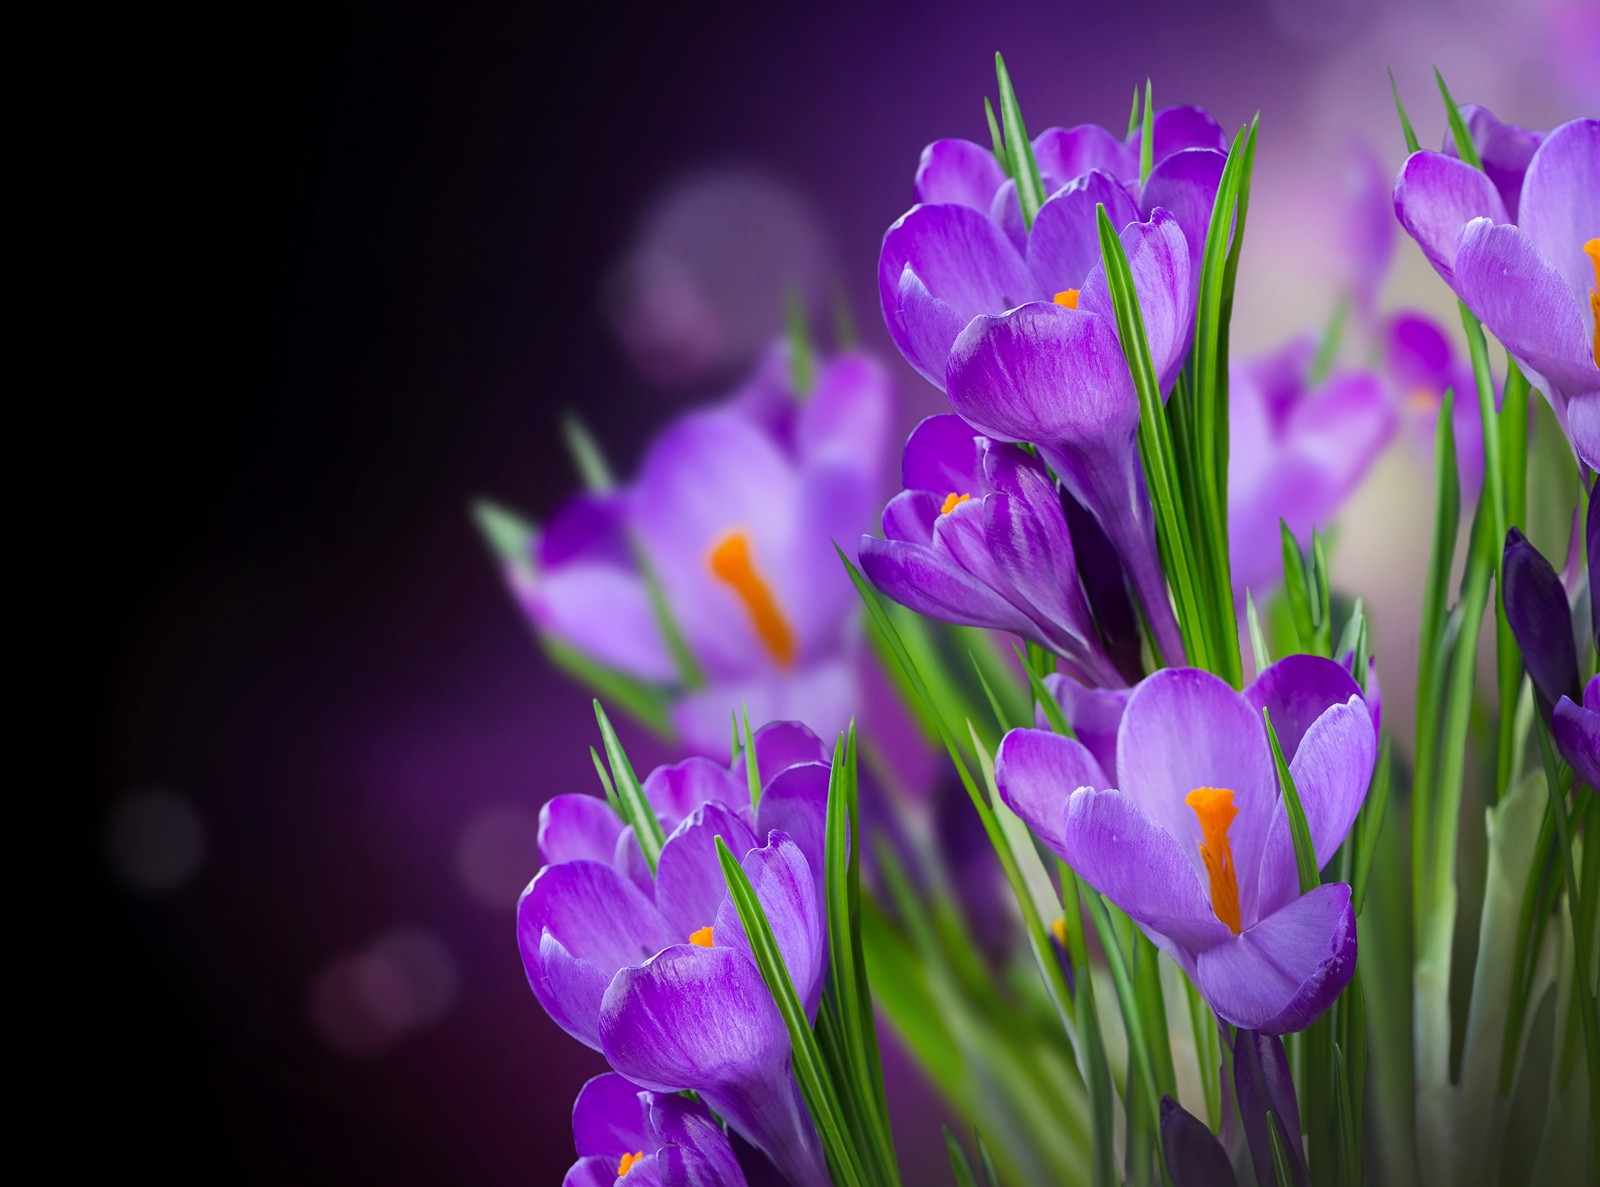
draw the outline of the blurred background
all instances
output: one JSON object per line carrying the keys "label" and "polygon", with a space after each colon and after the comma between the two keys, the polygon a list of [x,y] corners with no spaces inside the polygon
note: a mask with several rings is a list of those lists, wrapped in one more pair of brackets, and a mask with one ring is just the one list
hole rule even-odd
{"label": "blurred background", "polygon": [[[556,427],[563,409],[580,410],[623,473],[675,412],[726,392],[780,330],[787,294],[797,292],[822,325],[841,300],[897,378],[905,427],[942,404],[890,347],[877,310],[875,262],[882,232],[909,204],[919,149],[943,135],[985,139],[981,99],[994,91],[992,51],[1004,51],[1032,129],[1091,121],[1122,129],[1133,86],[1153,77],[1157,104],[1203,103],[1230,129],[1260,109],[1262,133],[1235,327],[1236,356],[1323,326],[1347,278],[1352,164],[1365,143],[1390,175],[1404,156],[1384,70],[1392,66],[1426,145],[1443,133],[1430,67],[1441,67],[1457,95],[1532,128],[1600,110],[1600,8],[1585,0],[1256,0],[1235,4],[810,5],[745,7],[484,5],[281,4],[212,28],[148,14],[106,67],[113,94],[87,139],[105,201],[92,231],[104,245],[93,298],[118,379],[85,436],[99,521],[83,703],[83,877],[92,889],[97,979],[107,990],[89,1019],[94,1127],[126,1165],[218,1181],[556,1184],[571,1158],[570,1100],[601,1062],[546,1020],[525,984],[512,929],[515,897],[536,868],[537,809],[552,793],[591,789],[589,698],[545,664],[469,520],[469,501],[485,493],[541,518],[578,484]],[[1405,616],[1426,523],[1427,468],[1399,442],[1358,496],[1340,536],[1335,576],[1374,605],[1380,662],[1406,662]],[[1382,302],[1451,312],[1445,292],[1403,241]],[[670,756],[631,730],[640,769]]]}

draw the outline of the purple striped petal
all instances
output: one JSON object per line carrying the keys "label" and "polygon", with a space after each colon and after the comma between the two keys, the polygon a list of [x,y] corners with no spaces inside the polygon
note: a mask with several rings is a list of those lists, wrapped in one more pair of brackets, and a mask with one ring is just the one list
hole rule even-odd
{"label": "purple striped petal", "polygon": [[1136,177],[1138,166],[1138,153],[1099,125],[1086,124],[1068,128],[1049,128],[1033,140],[1035,160],[1042,172],[1064,180],[1073,179],[1092,170],[1102,170],[1119,179]]}
{"label": "purple striped petal", "polygon": [[970,141],[958,139],[946,139],[933,142],[924,148],[915,180],[916,202],[930,204],[957,204],[987,212],[995,192],[1006,179],[1006,174],[990,150]]}
{"label": "purple striped petal", "polygon": [[582,1157],[568,1170],[562,1181],[562,1187],[614,1187],[617,1180],[616,1173],[619,1159],[613,1157],[599,1156]]}
{"label": "purple striped petal", "polygon": [[1576,119],[1551,131],[1534,153],[1523,184],[1519,217],[1515,220],[1537,252],[1562,276],[1578,304],[1586,303],[1595,283],[1594,266],[1584,251],[1585,243],[1600,236],[1600,119]]}
{"label": "purple striped petal", "polygon": [[1595,791],[1600,791],[1600,676],[1591,679],[1585,689],[1582,706],[1564,696],[1556,705],[1552,723],[1553,736],[1563,756],[1572,768],[1576,779]]}
{"label": "purple striped petal", "polygon": [[727,893],[715,842],[720,836],[732,852],[740,858],[757,844],[752,830],[731,808],[713,803],[699,806],[669,836],[659,855],[656,874],[656,906],[674,934],[672,942],[687,943],[694,932],[713,923]]}
{"label": "purple striped petal", "polygon": [[1354,972],[1357,950],[1355,921],[1349,885],[1335,883],[1322,885],[1239,934],[1200,953],[1197,961],[1198,987],[1220,1017],[1236,1026],[1273,1035],[1304,1030],[1332,1004]]}
{"label": "purple striped petal", "polygon": [[[1519,221],[1519,202],[1525,173],[1544,135],[1499,121],[1488,109],[1475,104],[1462,104],[1460,111],[1483,165],[1484,171],[1495,185],[1513,222]],[[1442,149],[1449,157],[1458,155],[1453,135],[1446,134]]]}
{"label": "purple striped petal", "polygon": [[1148,220],[1158,208],[1171,212],[1182,231],[1189,254],[1192,292],[1197,294],[1202,256],[1214,205],[1227,159],[1225,152],[1204,148],[1190,148],[1167,157],[1154,167],[1142,190],[1139,207],[1141,215]]}
{"label": "purple striped petal", "polygon": [[657,767],[647,775],[642,784],[647,799],[659,817],[664,829],[670,832],[697,807],[707,802],[738,803],[740,795],[747,795],[742,777],[734,777],[726,767],[706,757],[695,756],[674,764]]}
{"label": "purple striped petal", "polygon": [[[1182,228],[1172,213],[1156,209],[1145,222],[1132,223],[1119,232],[1137,294],[1147,339],[1163,393],[1170,387],[1188,351],[1192,329],[1193,307],[1192,264]],[[1100,315],[1115,326],[1115,315],[1104,270],[1101,266],[1086,278],[1078,302],[1079,310]]]}
{"label": "purple striped petal", "polygon": [[996,755],[995,780],[1001,798],[1057,856],[1066,857],[1066,809],[1069,796],[1080,787],[1107,788],[1108,780],[1093,756],[1081,742],[1040,729],[1014,729],[1006,734]]}
{"label": "purple striped petal", "polygon": [[641,1097],[646,1091],[619,1074],[608,1072],[591,1079],[581,1088],[574,1104],[572,1121],[575,1146],[579,1156],[609,1155],[614,1167],[620,1153],[646,1151],[654,1147],[655,1141],[647,1122],[647,1104]]}
{"label": "purple striped petal", "polygon": [[606,801],[596,796],[584,794],[566,794],[553,797],[541,807],[538,835],[538,846],[543,862],[548,865],[575,860],[610,862],[623,824]]}
{"label": "purple striped petal", "polygon": [[987,491],[987,481],[983,473],[983,450],[980,436],[959,416],[947,413],[929,417],[920,422],[908,437],[902,454],[902,483],[907,491],[925,491],[940,497],[952,493],[974,496]]}
{"label": "purple striped petal", "polygon": [[[1116,765],[1117,735],[1131,690],[1126,688],[1104,689],[1090,688],[1066,676],[1053,674],[1045,678],[1046,686],[1056,698],[1077,739],[1089,751],[1105,774],[1105,786],[1116,786],[1119,782]],[[1037,725],[1045,729],[1046,721],[1040,709]]]}
{"label": "purple striped petal", "polygon": [[[831,768],[828,762],[812,761],[788,767],[767,782],[757,809],[755,833],[758,840],[766,840],[773,829],[785,833],[799,849],[811,870],[818,889],[817,901],[822,903],[821,886],[825,848],[826,811]],[[767,768],[763,765],[761,769],[764,780]]]}
{"label": "purple striped petal", "polygon": [[[821,996],[826,946],[821,900],[816,895],[817,880],[804,854],[786,833],[774,829],[767,845],[750,851],[741,862],[767,918],[791,978],[809,1016],[813,1017]],[[718,947],[730,947],[750,956],[749,941],[734,902],[726,898],[716,916],[713,939]]]}
{"label": "purple striped petal", "polygon": [[1308,655],[1290,655],[1269,666],[1243,694],[1259,714],[1264,709],[1270,713],[1273,727],[1286,758],[1292,761],[1305,734],[1327,709],[1361,695],[1359,687],[1345,666],[1330,659]]}
{"label": "purple striped petal", "polygon": [[1069,289],[1081,289],[1089,275],[1101,261],[1096,205],[1103,203],[1114,228],[1119,230],[1139,220],[1139,213],[1124,187],[1108,173],[1095,169],[1075,179],[1045,202],[1038,212],[1027,241],[1026,260],[1040,291],[1050,295]]}
{"label": "purple striped petal", "polygon": [[1412,154],[1404,164],[1394,187],[1395,211],[1402,225],[1417,242],[1432,265],[1452,288],[1456,288],[1455,265],[1462,227],[1474,218],[1485,217],[1501,225],[1509,220],[1502,202],[1491,181],[1480,171],[1456,159],[1423,150]]}

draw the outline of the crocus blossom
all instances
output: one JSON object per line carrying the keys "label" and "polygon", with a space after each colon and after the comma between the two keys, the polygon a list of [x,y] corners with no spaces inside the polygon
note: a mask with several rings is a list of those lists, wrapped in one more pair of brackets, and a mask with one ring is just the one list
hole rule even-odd
{"label": "crocus blossom", "polygon": [[1001,743],[995,775],[1002,797],[1049,847],[1131,918],[1185,970],[1220,1017],[1236,1026],[1272,1034],[1304,1029],[1332,1003],[1353,973],[1357,940],[1349,885],[1328,883],[1301,894],[1289,827],[1261,712],[1268,709],[1304,807],[1317,863],[1325,865],[1344,839],[1364,799],[1376,758],[1376,729],[1358,687],[1341,664],[1315,657],[1290,656],[1269,667],[1244,694],[1200,669],[1164,669],[1143,680],[1129,698],[1117,736],[1118,785],[1113,787],[1092,752],[1077,740],[1035,729],[1013,730]]}
{"label": "crocus blossom", "polygon": [[626,1187],[745,1187],[746,1181],[728,1138],[704,1104],[681,1096],[650,1092],[615,1073],[606,1073],[589,1080],[580,1091],[573,1109],[573,1134],[579,1160],[568,1170],[561,1187],[612,1187],[625,1181]]}
{"label": "crocus blossom", "polygon": [[1432,317],[1418,311],[1401,311],[1385,319],[1380,332],[1381,372],[1412,448],[1428,459],[1433,457],[1438,416],[1447,390],[1453,393],[1452,430],[1463,505],[1473,505],[1483,480],[1484,454],[1482,423],[1473,374],[1465,359],[1456,351],[1443,328]]}
{"label": "crocus blossom", "polygon": [[847,354],[822,366],[810,396],[798,398],[777,356],[724,406],[688,414],[655,438],[632,485],[612,494],[582,496],[560,509],[537,540],[530,570],[511,574],[520,602],[539,629],[597,661],[648,682],[675,685],[681,676],[639,558],[658,582],[667,612],[704,679],[703,687],[683,690],[674,707],[674,722],[692,749],[713,752],[725,746],[730,713],[745,708],[753,719],[801,718],[830,733],[843,727],[858,704],[858,602],[834,552],[833,540],[851,542],[872,519],[885,460],[891,397],[879,365],[864,356]]}
{"label": "crocus blossom", "polygon": [[859,550],[864,573],[890,598],[922,614],[945,621],[1009,631],[1053,651],[1091,683],[1116,686],[1124,682],[1100,644],[1089,605],[1078,574],[1073,545],[1055,482],[1043,464],[1016,446],[999,443],[974,432],[960,417],[947,414],[925,419],[908,439],[903,458],[904,491],[888,504],[883,514],[884,540],[864,536]]}
{"label": "crocus blossom", "polygon": [[568,795],[552,799],[541,816],[540,846],[548,863],[531,882],[518,905],[518,940],[530,985],[551,1018],[577,1039],[604,1053],[613,1067],[634,1083],[655,1092],[697,1091],[727,1123],[764,1151],[798,1187],[826,1181],[820,1148],[790,1071],[788,1034],[753,959],[718,860],[717,839],[738,855],[773,928],[789,972],[809,1011],[819,1002],[826,950],[820,889],[821,853],[829,767],[815,734],[793,723],[779,723],[760,730],[754,746],[764,791],[752,813],[743,761],[726,768],[699,757],[651,773],[642,786],[668,831],[652,877],[630,829],[597,797]]}
{"label": "crocus blossom", "polygon": [[1398,217],[1439,274],[1515,358],[1549,400],[1581,460],[1593,468],[1600,460],[1600,339],[1596,330],[1600,307],[1600,120],[1578,118],[1540,137],[1503,125],[1482,111],[1477,116],[1487,173],[1445,153],[1417,152],[1407,160],[1394,186]]}
{"label": "crocus blossom", "polygon": [[1228,519],[1233,586],[1253,590],[1258,596],[1282,577],[1281,519],[1286,522],[1303,549],[1309,545],[1313,529],[1326,529],[1393,435],[1398,417],[1377,376],[1363,371],[1338,372],[1314,387],[1309,379],[1316,346],[1304,336],[1266,357],[1233,367],[1230,378],[1230,470]]}

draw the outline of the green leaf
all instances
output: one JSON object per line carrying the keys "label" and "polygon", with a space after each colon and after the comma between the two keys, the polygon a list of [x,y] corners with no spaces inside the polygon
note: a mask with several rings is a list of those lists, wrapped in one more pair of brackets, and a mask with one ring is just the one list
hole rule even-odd
{"label": "green leaf", "polygon": [[1131,139],[1136,129],[1140,128],[1140,88],[1136,83],[1133,89],[1132,100],[1126,134],[1126,139]]}
{"label": "green leaf", "polygon": [[1341,300],[1327,322],[1307,381],[1308,387],[1315,388],[1327,378],[1335,361],[1349,311],[1349,300]]}
{"label": "green leaf", "polygon": [[1140,181],[1141,187],[1147,182],[1153,167],[1153,109],[1151,80],[1147,78],[1145,86],[1140,157]]}
{"label": "green leaf", "polygon": [[1262,711],[1270,746],[1276,766],[1292,838],[1301,894],[1306,894],[1320,885],[1319,869],[1315,859],[1314,848],[1303,809],[1288,762],[1285,758],[1268,710],[1264,706]]}
{"label": "green leaf", "polygon": [[607,803],[620,818],[623,814],[621,803],[609,774],[597,751],[592,745],[589,750],[594,768],[601,783]]}
{"label": "green leaf", "polygon": [[567,447],[586,489],[593,493],[608,493],[615,489],[615,481],[611,470],[598,443],[578,414],[569,410],[561,416],[561,430]]}
{"label": "green leaf", "polygon": [[1397,85],[1392,68],[1388,72],[1394,102],[1401,125],[1408,152],[1413,153],[1421,150],[1419,142],[1399,94]]}
{"label": "green leaf", "polygon": [[670,714],[671,698],[666,690],[603,664],[547,633],[535,631],[540,643],[551,663],[596,695],[618,707],[661,739],[671,740],[675,733]]}
{"label": "green leaf", "polygon": [[1000,1187],[1000,1181],[987,1144],[981,1131],[975,1131],[975,1138],[984,1179],[985,1187]]}
{"label": "green leaf", "polygon": [[1019,645],[1019,658],[1023,658],[1023,666],[1028,678],[1034,704],[1044,713],[1047,721],[1054,732],[1069,737],[1076,737],[1075,732],[1066,718],[1059,702],[1040,676],[1026,660]]}
{"label": "green leaf", "polygon": [[1303,556],[1297,541],[1284,519],[1280,518],[1280,532],[1283,562],[1284,587],[1297,637],[1296,641],[1297,649],[1302,652],[1314,652],[1316,627],[1309,582]]}
{"label": "green leaf", "polygon": [[758,756],[754,735],[746,706],[741,705],[741,711],[743,727],[743,742],[742,747],[745,758],[747,784],[752,810],[758,806],[762,792],[763,783],[759,768]]}
{"label": "green leaf", "polygon": [[1389,800],[1392,775],[1392,741],[1385,730],[1380,747],[1376,767],[1371,786],[1357,822],[1356,833],[1357,838],[1352,879],[1353,910],[1359,919],[1364,905],[1367,886]]}
{"label": "green leaf", "polygon": [[809,330],[805,302],[799,291],[791,289],[786,302],[786,333],[792,386],[802,403],[811,393],[815,383],[816,371],[815,351]]}
{"label": "green leaf", "polygon": [[642,786],[600,701],[596,699],[593,704],[613,782],[615,786],[624,821],[633,826],[636,838],[652,876],[665,838],[661,824],[643,791]]}
{"label": "green leaf", "polygon": [[1266,1115],[1275,1177],[1278,1187],[1297,1187],[1295,1179],[1287,1154],[1282,1133],[1282,1124],[1269,1109]]}
{"label": "green leaf", "polygon": [[984,103],[986,121],[991,135],[993,153],[1003,169],[1009,174],[1010,165],[1000,127],[990,101],[986,96]]}
{"label": "green leaf", "polygon": [[951,1168],[958,1187],[978,1187],[977,1179],[967,1154],[947,1125],[941,1127]]}
{"label": "green leaf", "polygon": [[534,572],[533,548],[539,537],[537,528],[503,506],[488,499],[479,498],[471,504],[471,513],[484,541],[501,562],[519,573],[531,576]]}
{"label": "green leaf", "polygon": [[1033,220],[1046,198],[1043,184],[1011,80],[1001,55],[996,53],[996,66],[1003,128],[1010,173],[1016,183],[1017,194],[1025,226],[1031,228]]}
{"label": "green leaf", "polygon": [[1330,589],[1330,573],[1322,537],[1317,531],[1313,529],[1312,540],[1312,580],[1313,610],[1316,620],[1315,653],[1324,657],[1332,657],[1332,637],[1333,607]]}
{"label": "green leaf", "polygon": [[1440,71],[1436,67],[1434,72],[1460,159],[1476,169],[1483,170],[1483,164],[1467,127]]}
{"label": "green leaf", "polygon": [[1270,650],[1267,644],[1252,595],[1247,589],[1246,594],[1246,610],[1248,631],[1251,643],[1255,669],[1258,674],[1266,670],[1271,664]]}

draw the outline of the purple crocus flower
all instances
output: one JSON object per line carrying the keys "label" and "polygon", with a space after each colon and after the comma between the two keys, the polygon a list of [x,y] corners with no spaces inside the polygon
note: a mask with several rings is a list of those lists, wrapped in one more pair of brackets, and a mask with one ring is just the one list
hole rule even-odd
{"label": "purple crocus flower", "polygon": [[[1573,610],[1562,582],[1552,565],[1515,527],[1509,531],[1502,560],[1506,616],[1545,714],[1550,718],[1553,740],[1580,782],[1600,790],[1600,675],[1581,686],[1574,632]],[[1593,583],[1594,533],[1589,532],[1590,579]],[[1591,501],[1590,525],[1596,518]]]}
{"label": "purple crocus flower", "polygon": [[1593,468],[1600,462],[1600,342],[1596,321],[1600,308],[1600,119],[1571,120],[1542,137],[1522,161],[1534,135],[1499,123],[1481,110],[1475,117],[1488,155],[1483,172],[1446,153],[1418,152],[1409,157],[1395,183],[1394,198],[1398,218],[1445,281],[1511,353],[1550,402],[1581,460]]}
{"label": "purple crocus flower", "polygon": [[[949,393],[954,410],[979,432],[1001,441],[1034,443],[1069,493],[1097,520],[1121,561],[1167,663],[1180,661],[1183,651],[1159,562],[1153,518],[1136,442],[1141,407],[1119,341],[1104,272],[1098,264],[1072,306],[1034,301],[999,315],[974,316],[956,338],[948,364]],[[1158,209],[1148,222],[1130,224],[1121,232],[1157,368],[1169,376],[1180,365],[1187,348],[1191,318],[1188,251],[1174,217]]]}
{"label": "purple crocus flower", "polygon": [[1386,319],[1381,331],[1382,368],[1401,421],[1413,447],[1430,459],[1433,453],[1437,420],[1446,390],[1454,391],[1452,423],[1458,470],[1464,504],[1472,506],[1482,485],[1484,462],[1482,421],[1477,402],[1475,381],[1469,365],[1456,351],[1444,330],[1432,317],[1417,311],[1401,311]]}
{"label": "purple crocus flower", "polygon": [[1274,1034],[1301,1030],[1328,1008],[1354,972],[1356,932],[1349,885],[1327,883],[1301,895],[1289,828],[1261,713],[1268,709],[1301,797],[1319,866],[1327,862],[1344,839],[1364,799],[1376,757],[1376,732],[1356,683],[1340,664],[1316,657],[1291,655],[1268,668],[1244,694],[1200,669],[1164,669],[1143,680],[1128,699],[1117,738],[1118,785],[1114,788],[1090,750],[1077,740],[1035,729],[1013,730],[1002,742],[995,767],[999,793],[1049,847],[1131,918],[1184,969],[1220,1017],[1238,1027]]}
{"label": "purple crocus flower", "polygon": [[864,536],[859,553],[865,574],[890,598],[924,615],[944,621],[1008,631],[1051,650],[1091,683],[1119,685],[1124,682],[1102,647],[1078,573],[1072,541],[1055,481],[1042,463],[1018,447],[984,438],[958,416],[946,414],[925,419],[910,435],[903,456],[904,491],[889,502],[883,513],[884,540]]}
{"label": "purple crocus flower", "polygon": [[561,1187],[612,1187],[625,1181],[626,1187],[745,1187],[746,1181],[728,1138],[704,1104],[684,1097],[647,1091],[617,1073],[606,1073],[589,1080],[580,1091],[573,1109],[573,1134],[579,1160],[568,1170]]}
{"label": "purple crocus flower", "polygon": [[578,497],[557,512],[536,544],[530,572],[512,574],[519,599],[539,629],[598,661],[645,681],[672,685],[679,673],[637,559],[646,558],[689,652],[706,677],[706,687],[684,693],[674,706],[674,722],[691,748],[715,752],[725,744],[730,713],[744,707],[753,719],[800,718],[828,732],[843,728],[857,703],[857,599],[833,552],[833,540],[852,541],[872,518],[886,449],[891,397],[880,367],[863,356],[845,355],[823,365],[811,395],[801,400],[773,361],[725,406],[688,414],[655,438],[632,485],[616,494]]}
{"label": "purple crocus flower", "polygon": [[1230,441],[1229,526],[1232,577],[1235,587],[1261,593],[1282,578],[1280,518],[1286,522],[1303,548],[1309,545],[1313,528],[1326,528],[1389,441],[1397,424],[1394,409],[1377,377],[1365,372],[1337,373],[1313,389],[1308,380],[1316,347],[1309,338],[1297,338],[1273,354],[1233,368],[1230,380]]}
{"label": "purple crocus flower", "polygon": [[540,846],[548,863],[531,882],[518,905],[518,941],[531,988],[552,1019],[580,1041],[603,1052],[613,1067],[631,1081],[654,1092],[696,1091],[727,1123],[766,1153],[797,1187],[827,1181],[820,1147],[790,1071],[788,1033],[753,960],[717,858],[717,838],[738,854],[771,923],[791,976],[810,1012],[820,1000],[825,952],[820,884],[828,766],[815,734],[791,722],[764,727],[755,740],[763,790],[757,810],[750,811],[742,760],[726,768],[699,757],[655,771],[643,782],[646,795],[669,831],[652,878],[630,830],[597,797],[570,795],[553,798],[541,816]]}

